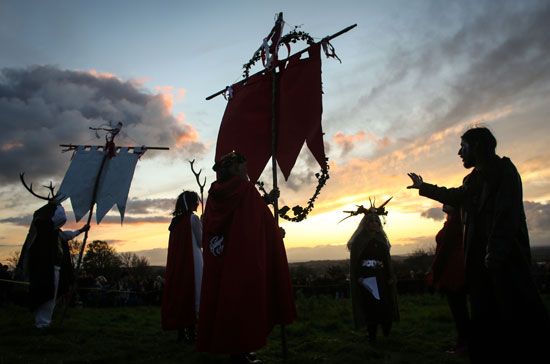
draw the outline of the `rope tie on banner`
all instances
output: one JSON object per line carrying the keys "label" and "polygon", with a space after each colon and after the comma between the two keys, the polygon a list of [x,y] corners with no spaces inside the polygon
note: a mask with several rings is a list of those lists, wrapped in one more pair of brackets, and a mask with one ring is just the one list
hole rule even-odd
{"label": "rope tie on banner", "polygon": [[233,90],[232,86],[227,86],[224,91],[223,94],[224,98],[228,101],[230,101],[232,99],[233,95]]}
{"label": "rope tie on banner", "polygon": [[342,63],[340,58],[336,55],[335,50],[335,49],[331,43],[326,39],[323,39],[321,42],[322,47],[326,57],[329,58],[333,58],[337,59],[340,63]]}

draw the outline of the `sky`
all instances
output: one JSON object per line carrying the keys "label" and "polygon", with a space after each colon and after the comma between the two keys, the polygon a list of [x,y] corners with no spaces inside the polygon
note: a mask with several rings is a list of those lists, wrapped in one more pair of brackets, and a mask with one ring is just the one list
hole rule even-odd
{"label": "sky", "polygon": [[[532,246],[550,246],[550,153],[548,147],[550,131],[550,1],[274,1],[51,1],[0,0],[0,262],[21,249],[34,210],[42,204],[19,183],[20,171],[38,189],[51,181],[59,186],[70,161],[71,153],[63,153],[58,144],[103,144],[88,128],[123,120],[124,128],[117,140],[120,145],[168,146],[170,151],[149,151],[138,161],[122,226],[115,207],[100,225],[92,225],[89,240],[107,240],[118,252],[135,251],[150,258],[152,264],[163,264],[168,238],[167,229],[177,195],[184,189],[199,190],[189,165],[191,159],[207,180],[207,188],[215,180],[212,168],[218,128],[227,102],[222,96],[206,102],[206,97],[241,79],[242,65],[248,61],[272,28],[277,12],[284,12],[285,33],[298,26],[318,40],[355,23],[358,27],[331,41],[342,63],[323,57],[323,129],[331,176],[307,219],[299,223],[282,222],[289,261],[346,258],[345,246],[361,218],[356,216],[339,223],[357,205],[369,205],[369,197],[379,204],[391,197],[385,227],[394,255],[430,248],[445,219],[439,203],[418,196],[417,190],[409,190],[407,172],[420,173],[426,181],[446,186],[459,186],[466,173],[457,155],[462,132],[477,124],[490,128],[498,140],[497,153],[511,158],[522,175],[526,213]],[[305,146],[288,181],[280,180],[281,205],[305,205],[315,190],[317,167]],[[63,202],[69,216],[68,230],[83,225],[75,222],[69,202]],[[266,170],[261,178],[269,187],[270,173]],[[305,44],[293,44],[292,52],[303,49]]]}

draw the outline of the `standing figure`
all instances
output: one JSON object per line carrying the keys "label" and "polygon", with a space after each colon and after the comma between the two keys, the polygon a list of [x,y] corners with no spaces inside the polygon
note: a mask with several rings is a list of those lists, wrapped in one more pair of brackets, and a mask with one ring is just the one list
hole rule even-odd
{"label": "standing figure", "polygon": [[457,334],[456,346],[447,352],[449,353],[460,355],[466,354],[469,335],[469,316],[465,286],[464,259],[464,250],[462,236],[462,230],[463,226],[461,222],[459,210],[451,205],[443,205],[443,210],[447,216],[444,225],[435,237],[436,243],[435,257],[428,275],[428,283],[446,297],[454,321]]}
{"label": "standing figure", "polygon": [[347,245],[350,255],[350,281],[353,313],[355,328],[367,327],[368,341],[375,341],[379,324],[385,337],[389,335],[393,322],[399,320],[399,314],[397,301],[396,280],[392,267],[390,252],[390,244],[382,226],[379,216],[388,214],[383,208],[387,202],[378,208],[371,206],[368,210],[362,206],[355,212],[350,212],[353,216],[363,212],[364,216],[358,227],[350,239]]}
{"label": "standing figure", "polygon": [[173,218],[169,227],[170,232],[161,310],[162,329],[167,330],[178,330],[178,341],[184,339],[188,342],[192,342],[195,337],[195,328],[200,302],[203,263],[201,246],[202,238],[202,226],[199,218],[195,213],[199,204],[199,198],[197,192],[185,191],[178,196],[173,214]]}
{"label": "standing figure", "polygon": [[62,231],[61,228],[67,220],[64,208],[53,197],[47,204],[34,212],[32,221],[17,266],[17,271],[23,278],[29,280],[30,305],[35,315],[35,327],[41,329],[49,327],[52,322],[52,318],[57,299],[69,291],[70,286],[74,281],[73,267],[69,250],[68,241],[73,239],[81,233],[89,229],[89,225],[85,225],[77,231]]}
{"label": "standing figure", "polygon": [[421,176],[409,172],[413,184],[407,188],[419,189],[419,194],[443,203],[461,207],[462,219],[464,226],[465,272],[471,311],[471,334],[469,348],[471,361],[475,363],[503,362],[524,363],[536,362],[536,358],[548,357],[548,344],[550,340],[550,319],[535,285],[531,272],[531,253],[523,202],[521,177],[510,159],[496,155],[496,139],[488,129],[483,127],[474,127],[462,134],[459,153],[465,168],[473,168],[472,172],[465,177],[461,186],[453,188],[440,187],[424,182]]}
{"label": "standing figure", "polygon": [[[203,244],[204,269],[203,282],[198,328],[197,349],[202,352],[230,354],[233,363],[257,363],[261,362],[250,353],[264,346],[270,332],[276,324],[288,324],[294,321],[296,314],[287,260],[282,235],[268,206],[253,184],[248,180],[245,157],[233,151],[219,160],[214,167],[218,178],[211,186],[205,210]],[[279,192],[275,190],[268,195],[270,201]]]}

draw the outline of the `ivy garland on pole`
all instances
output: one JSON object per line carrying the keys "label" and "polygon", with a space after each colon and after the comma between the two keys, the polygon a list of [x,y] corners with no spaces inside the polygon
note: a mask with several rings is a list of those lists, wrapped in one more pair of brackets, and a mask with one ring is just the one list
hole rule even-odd
{"label": "ivy garland on pole", "polygon": [[[279,44],[279,48],[283,44],[289,47],[290,43],[295,43],[298,41],[305,41],[309,46],[315,43],[314,39],[307,33],[303,31],[298,30],[299,26],[295,26],[293,30],[281,37]],[[260,47],[254,54],[252,58],[245,64],[243,66],[243,76],[245,79],[249,77],[251,68],[261,57],[262,48]]]}

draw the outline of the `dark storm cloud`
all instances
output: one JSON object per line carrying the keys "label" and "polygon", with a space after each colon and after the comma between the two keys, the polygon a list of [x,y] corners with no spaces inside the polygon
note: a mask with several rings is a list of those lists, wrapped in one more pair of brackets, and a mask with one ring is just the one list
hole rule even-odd
{"label": "dark storm cloud", "polygon": [[445,214],[440,207],[436,208],[431,208],[421,213],[422,218],[423,217],[432,219],[436,221],[440,221],[444,219],[445,218]]}
{"label": "dark storm cloud", "polygon": [[198,139],[198,134],[192,126],[176,119],[171,112],[170,100],[161,94],[156,95],[148,93],[132,82],[124,81],[112,76],[88,72],[64,70],[51,66],[37,66],[23,69],[3,68],[0,72],[0,183],[14,183],[18,178],[18,173],[23,170],[34,180],[43,178],[60,177],[67,165],[67,159],[61,157],[59,143],[85,143],[102,144],[102,139],[96,140],[88,128],[121,121],[125,124],[119,141],[134,144],[136,139],[141,144],[167,146],[195,154],[205,153],[206,148]]}

